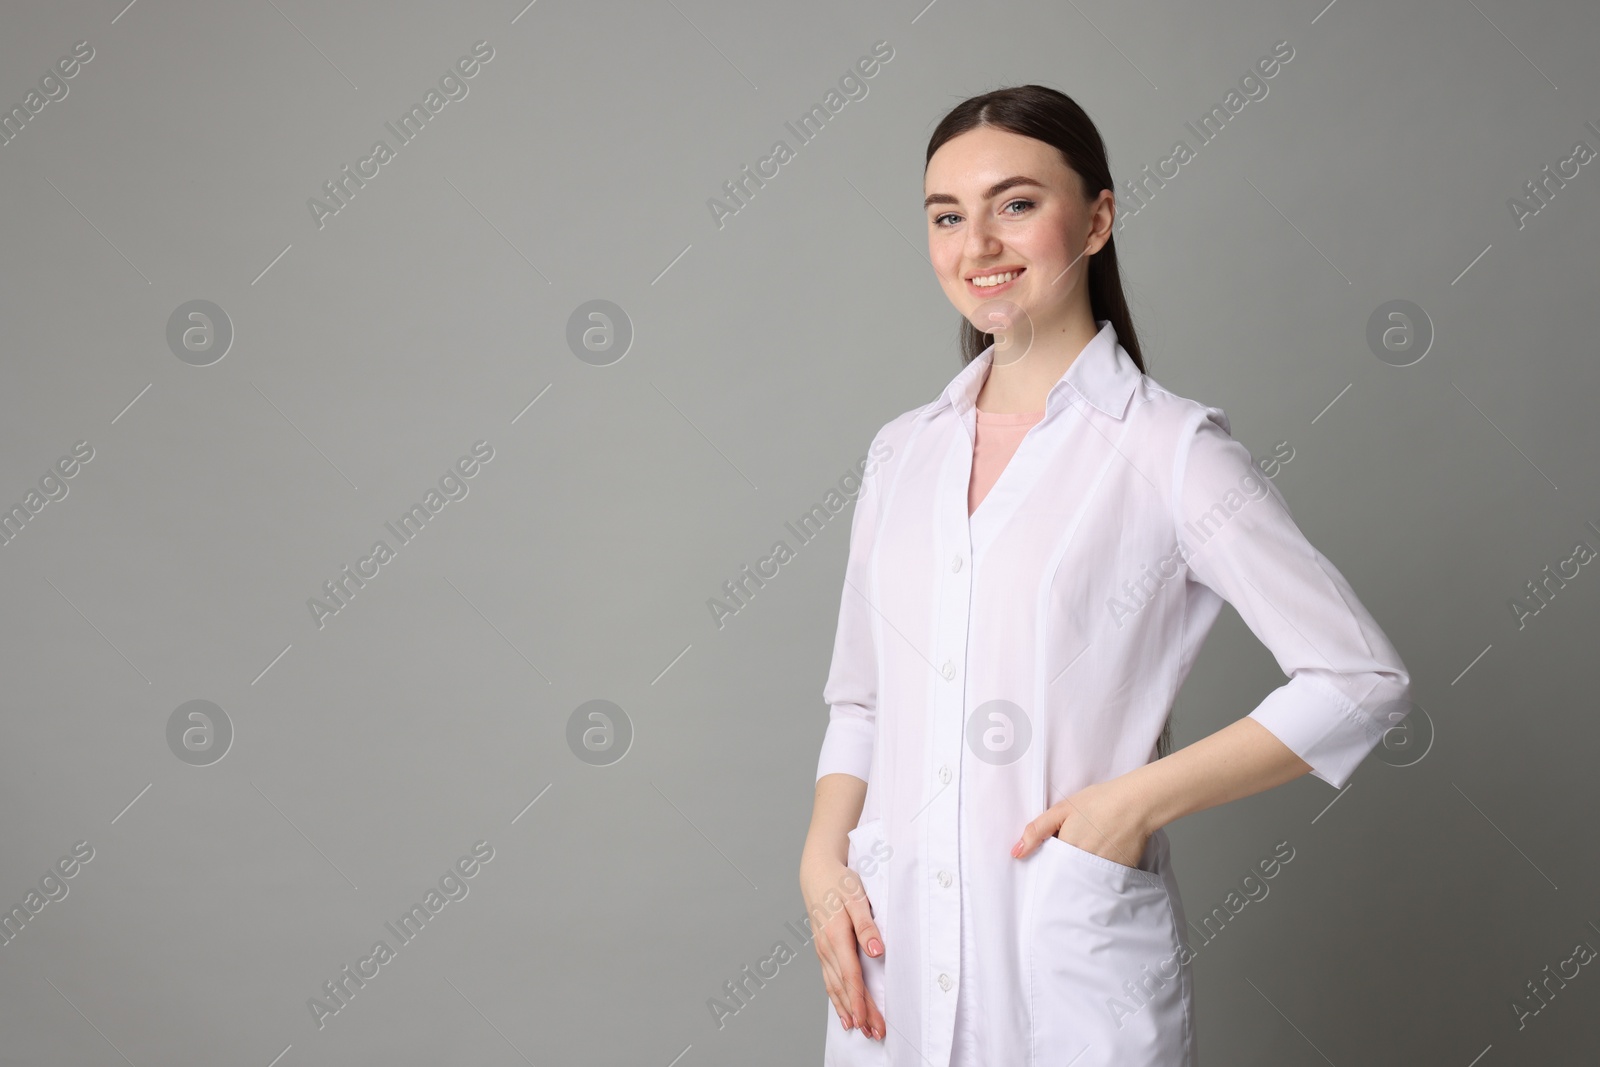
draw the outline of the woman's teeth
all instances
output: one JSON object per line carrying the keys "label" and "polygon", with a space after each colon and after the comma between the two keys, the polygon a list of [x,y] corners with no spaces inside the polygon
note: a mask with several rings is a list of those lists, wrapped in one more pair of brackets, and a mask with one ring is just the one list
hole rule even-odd
{"label": "woman's teeth", "polygon": [[1019,270],[998,274],[979,277],[972,280],[974,285],[981,287],[989,287],[1011,281],[1023,272]]}

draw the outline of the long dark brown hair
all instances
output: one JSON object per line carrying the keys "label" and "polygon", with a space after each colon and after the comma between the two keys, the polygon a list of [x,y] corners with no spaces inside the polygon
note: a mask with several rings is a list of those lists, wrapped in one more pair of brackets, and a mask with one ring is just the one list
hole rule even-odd
{"label": "long dark brown hair", "polygon": [[[1053,145],[1082,180],[1084,196],[1091,200],[1102,190],[1114,190],[1106,150],[1095,124],[1071,97],[1045,86],[1031,84],[995,90],[963,101],[942,119],[928,142],[925,165],[945,142],[974,128],[988,125]],[[1109,237],[1101,249],[1089,257],[1088,286],[1093,319],[1110,319],[1121,345],[1143,373],[1146,369],[1120,279],[1114,236]],[[981,332],[964,317],[959,321],[963,363],[969,363],[994,342],[993,334]]]}
{"label": "long dark brown hair", "polygon": [[[950,139],[980,126],[1002,129],[1054,146],[1081,180],[1085,197],[1091,200],[1103,189],[1115,192],[1103,139],[1089,116],[1071,97],[1048,87],[1032,84],[999,89],[967,99],[950,111],[935,128],[927,147],[924,171],[935,152]],[[1122,286],[1113,234],[1099,251],[1088,257],[1088,288],[1093,319],[1111,321],[1119,343],[1142,373],[1146,368]],[[959,323],[962,363],[969,363],[995,342],[993,335],[981,331],[963,316]],[[1172,752],[1170,713],[1157,743],[1158,759]]]}

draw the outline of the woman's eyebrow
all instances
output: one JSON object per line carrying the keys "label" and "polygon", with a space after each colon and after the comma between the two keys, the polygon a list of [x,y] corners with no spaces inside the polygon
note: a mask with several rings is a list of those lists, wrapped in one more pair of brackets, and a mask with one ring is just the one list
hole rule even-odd
{"label": "woman's eyebrow", "polygon": [[[1010,188],[1021,185],[1031,185],[1043,188],[1043,184],[1027,176],[1013,176],[996,183],[984,192],[983,199],[991,199]],[[934,193],[926,197],[924,205],[925,209],[935,203],[944,204],[959,205],[959,200],[950,194],[940,193]]]}

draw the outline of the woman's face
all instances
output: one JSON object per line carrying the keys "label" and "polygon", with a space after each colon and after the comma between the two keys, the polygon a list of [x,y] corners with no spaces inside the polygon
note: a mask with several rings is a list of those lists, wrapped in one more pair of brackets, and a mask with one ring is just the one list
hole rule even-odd
{"label": "woman's face", "polygon": [[[930,258],[949,301],[982,332],[995,333],[995,322],[986,316],[982,322],[974,316],[983,302],[1000,297],[1021,307],[1037,331],[1059,327],[1089,266],[1087,258],[1107,242],[1115,204],[1110,190],[1102,190],[1094,200],[1085,201],[1081,180],[1054,147],[1036,139],[982,125],[950,139],[935,152],[926,169],[925,192]],[[1011,280],[983,287],[975,283],[1005,273],[1016,274]]]}

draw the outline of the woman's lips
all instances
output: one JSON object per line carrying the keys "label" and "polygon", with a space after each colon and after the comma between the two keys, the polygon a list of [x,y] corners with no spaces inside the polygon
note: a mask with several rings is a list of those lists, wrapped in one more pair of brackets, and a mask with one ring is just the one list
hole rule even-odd
{"label": "woman's lips", "polygon": [[[980,297],[990,297],[1007,291],[1021,280],[1027,268],[1024,267],[1014,273],[1014,277],[1009,281],[996,285],[980,287],[974,281],[969,279],[964,282],[970,294]],[[1003,271],[995,273],[1008,273]]]}

